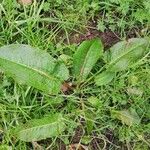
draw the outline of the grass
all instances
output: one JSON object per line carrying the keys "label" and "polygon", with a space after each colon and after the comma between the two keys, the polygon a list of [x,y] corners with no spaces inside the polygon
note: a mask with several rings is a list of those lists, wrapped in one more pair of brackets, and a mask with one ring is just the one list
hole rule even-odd
{"label": "grass", "polygon": [[[72,139],[75,134],[77,126],[83,130],[78,141],[85,145],[91,143],[95,137],[99,140],[99,149],[119,149],[148,150],[150,146],[150,125],[149,121],[150,115],[149,104],[150,96],[150,64],[149,55],[142,59],[135,67],[127,71],[117,74],[114,80],[108,85],[99,87],[86,83],[79,89],[68,95],[61,93],[57,97],[46,95],[30,87],[24,86],[16,83],[10,78],[1,73],[0,88],[0,144],[10,146],[14,149],[26,150],[31,149],[32,145],[16,139],[15,139],[10,131],[18,125],[32,119],[40,118],[51,113],[61,112],[61,113],[66,115],[67,129],[63,134],[58,137],[48,139],[39,143],[43,148],[52,150],[59,149],[60,143],[59,145],[58,139],[62,141],[66,145],[70,145]],[[93,28],[104,32],[110,30],[119,33],[119,39],[125,39],[133,28],[137,37],[141,37],[149,36],[150,11],[150,5],[148,0],[138,0],[140,1],[130,0],[125,1],[119,0],[107,0],[100,2],[95,0],[90,2],[78,0],[79,1],[58,0],[54,3],[47,0],[38,3],[34,2],[31,6],[22,6],[11,0],[1,0],[0,7],[0,46],[13,43],[21,43],[28,44],[49,52],[53,57],[58,57],[62,54],[70,55],[78,48],[76,43],[71,42],[72,35],[78,34],[83,35],[88,28]],[[111,110],[123,110],[129,108],[135,110],[140,118],[140,123],[130,127],[122,123],[111,115]],[[96,108],[89,100],[90,96],[99,99],[100,102]],[[95,67],[95,71],[99,69],[99,63]],[[89,23],[95,21],[96,25]],[[135,89],[134,91],[130,89]]]}

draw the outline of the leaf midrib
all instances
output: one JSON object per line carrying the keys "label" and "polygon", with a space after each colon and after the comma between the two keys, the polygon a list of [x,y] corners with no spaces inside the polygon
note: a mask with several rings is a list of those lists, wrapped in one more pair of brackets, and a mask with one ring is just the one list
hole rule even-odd
{"label": "leaf midrib", "polygon": [[[130,50],[125,53],[124,53],[119,57],[113,61],[109,64],[109,67],[116,63],[117,62],[123,57],[127,55],[128,53],[133,52],[131,51],[137,48],[143,46],[141,45],[145,45],[143,44],[139,45],[141,46],[137,45],[135,47],[130,49]],[[124,47],[124,49],[125,49],[125,48]]]}
{"label": "leaf midrib", "polygon": [[0,57],[1,60],[3,60],[16,64],[29,69],[38,73],[43,76],[47,77],[49,80],[58,80],[58,79],[48,75],[44,72],[40,70],[38,70],[29,66],[21,64],[22,63],[18,63],[11,60]]}
{"label": "leaf midrib", "polygon": [[[136,120],[136,117],[133,116],[131,115],[130,112],[125,112],[125,111],[122,111],[122,112],[115,112],[118,113],[120,115],[120,117],[125,117],[126,118],[132,119],[133,122],[140,122]],[[129,113],[129,114],[128,114]],[[131,121],[131,120],[130,121]]]}
{"label": "leaf midrib", "polygon": [[29,128],[24,129],[20,131],[20,133],[32,130],[40,127],[44,127],[49,126],[55,124],[57,124],[61,121],[54,121],[56,122],[48,123],[43,125],[39,125]]}
{"label": "leaf midrib", "polygon": [[95,43],[91,44],[91,46],[90,46],[88,51],[87,52],[82,66],[80,70],[80,74],[81,78],[83,78],[84,70],[86,69],[84,69],[87,63],[88,54],[90,53],[90,50],[92,46],[92,45]]}

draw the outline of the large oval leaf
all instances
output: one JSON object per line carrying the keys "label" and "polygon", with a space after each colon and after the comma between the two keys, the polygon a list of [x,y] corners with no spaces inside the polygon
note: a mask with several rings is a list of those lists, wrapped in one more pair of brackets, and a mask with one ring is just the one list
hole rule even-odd
{"label": "large oval leaf", "polygon": [[110,48],[110,63],[108,67],[109,71],[119,71],[127,69],[129,67],[139,60],[144,54],[147,50],[149,43],[148,39],[140,38],[132,38],[127,41],[123,41],[119,42]]}
{"label": "large oval leaf", "polygon": [[73,60],[74,73],[76,78],[81,81],[84,81],[87,77],[93,67],[99,58],[102,56],[103,48],[102,41],[101,43],[100,39],[93,39],[95,40],[91,40],[85,41],[82,43],[81,44],[78,48],[74,55]]}
{"label": "large oval leaf", "polygon": [[[45,52],[31,47],[31,46],[19,44],[14,44],[12,45],[4,46],[0,48],[0,68],[4,70],[7,74],[14,78],[17,81],[34,87],[47,93],[56,94],[60,89],[62,79],[63,81],[64,79],[64,75],[62,74],[68,73],[67,68],[57,67],[57,70],[55,66],[58,66],[54,59],[49,54]],[[58,76],[56,77],[55,75],[56,73],[57,72],[59,72]],[[61,71],[62,75],[60,77],[60,73]],[[65,75],[65,79],[67,78]],[[55,72],[55,68],[56,70],[56,72]]]}
{"label": "large oval leaf", "polygon": [[53,114],[53,115],[46,117],[45,117],[41,119],[35,119],[30,121],[23,125],[18,127],[15,132],[17,132],[17,137],[21,140],[28,142],[35,141],[37,141],[51,137],[53,137],[57,136],[62,133],[65,129],[65,123],[63,122],[63,118],[61,114]]}

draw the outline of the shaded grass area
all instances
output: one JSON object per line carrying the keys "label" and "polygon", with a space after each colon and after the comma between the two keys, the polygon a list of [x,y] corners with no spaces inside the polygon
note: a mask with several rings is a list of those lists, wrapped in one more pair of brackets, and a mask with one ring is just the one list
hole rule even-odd
{"label": "shaded grass area", "polygon": [[[117,74],[114,80],[108,86],[97,87],[92,83],[86,83],[83,87],[68,94],[60,93],[57,97],[46,95],[32,88],[17,84],[13,80],[1,73],[0,78],[0,143],[11,146],[14,149],[32,149],[33,145],[30,143],[26,143],[16,139],[11,132],[18,125],[32,119],[41,118],[46,115],[52,113],[60,112],[66,116],[67,124],[67,129],[61,136],[38,142],[43,148],[52,149],[63,149],[72,143],[81,143],[88,146],[90,150],[109,149],[126,149],[145,150],[149,149],[150,144],[150,109],[150,66],[149,55],[147,55],[133,69]],[[97,36],[103,39],[106,49],[118,41],[130,37],[141,37],[149,36],[150,11],[150,3],[146,0],[137,1],[133,0],[122,1],[106,0],[102,2],[96,1],[77,1],[59,0],[55,2],[49,1],[43,1],[35,2],[30,6],[24,7],[11,0],[2,0],[0,4],[0,46],[13,43],[20,43],[29,44],[33,46],[49,52],[53,57],[59,57],[62,53],[71,56],[76,49],[78,44],[83,40]],[[123,110],[125,109],[131,109],[136,111],[140,118],[140,124],[129,127],[112,117],[111,110]],[[100,104],[98,107],[92,106],[87,99],[92,96],[99,98]],[[102,62],[98,62],[94,69],[95,73],[99,69]]]}

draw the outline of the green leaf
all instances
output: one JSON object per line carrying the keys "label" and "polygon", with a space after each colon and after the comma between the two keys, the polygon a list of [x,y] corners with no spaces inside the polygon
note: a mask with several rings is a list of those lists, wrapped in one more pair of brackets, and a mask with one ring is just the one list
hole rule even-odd
{"label": "green leaf", "polygon": [[60,67],[56,62],[55,64],[55,59],[51,57],[48,53],[45,52],[31,47],[31,46],[20,44],[14,44],[12,45],[4,46],[0,48],[0,68],[4,71],[10,76],[14,78],[16,81],[32,86],[49,94],[55,94],[59,92],[61,84],[61,81],[67,78],[68,76],[68,72],[64,65]]}
{"label": "green leaf", "polygon": [[78,48],[73,57],[73,62],[74,74],[77,79],[77,80],[82,81],[84,81],[87,77],[93,67],[99,58],[102,56],[103,52],[103,46],[101,41],[99,40],[101,39],[95,39],[93,40],[85,41],[82,43],[81,44]]}
{"label": "green leaf", "polygon": [[112,81],[113,77],[114,79],[115,73],[113,72],[106,71],[104,72],[103,72],[95,77],[95,84],[98,86],[105,85]]}
{"label": "green leaf", "polygon": [[48,104],[54,107],[56,106],[60,106],[62,103],[63,105],[64,99],[65,98],[61,97],[56,96],[58,97],[53,98],[55,97],[49,98],[48,96],[47,100]]}
{"label": "green leaf", "polygon": [[133,87],[128,87],[127,90],[128,95],[132,95],[141,96],[143,95],[143,91],[139,88]]}
{"label": "green leaf", "polygon": [[126,110],[120,111],[112,110],[111,115],[112,113],[112,117],[119,119],[122,123],[123,124],[127,124],[125,125],[131,126],[135,124],[138,124],[140,121],[140,119],[138,115],[135,110],[131,109],[132,110]]}
{"label": "green leaf", "polygon": [[92,106],[97,107],[101,107],[102,103],[102,101],[99,101],[101,100],[96,97],[92,96],[87,99],[87,100]]}
{"label": "green leaf", "polygon": [[72,57],[68,55],[64,54],[63,54],[61,55],[60,55],[58,59],[61,61],[63,61],[65,65],[71,65],[72,63]]}
{"label": "green leaf", "polygon": [[53,115],[40,119],[32,120],[23,125],[24,126],[20,126],[16,129],[17,133],[17,136],[20,140],[28,142],[35,141],[37,141],[51,137],[54,137],[59,135],[64,131],[65,127],[65,123],[63,122],[63,118],[61,114],[53,114]]}
{"label": "green leaf", "polygon": [[85,116],[86,126],[88,134],[89,134],[93,131],[94,123],[95,114],[94,114],[90,111],[85,111]]}
{"label": "green leaf", "polygon": [[0,145],[0,150],[12,150],[12,147],[7,145]]}
{"label": "green leaf", "polygon": [[127,41],[123,41],[119,42],[110,48],[110,52],[111,58],[110,62],[108,66],[108,70],[111,71],[119,71],[127,69],[129,67],[135,63],[140,59],[141,59],[144,54],[147,50],[149,45],[149,43],[148,39],[140,38],[132,38]]}
{"label": "green leaf", "polygon": [[66,67],[64,63],[60,61],[59,60],[55,66],[53,74],[54,76],[59,78],[59,79],[63,81],[63,80],[67,80],[69,77],[69,71]]}
{"label": "green leaf", "polygon": [[90,141],[92,140],[90,136],[83,136],[81,139],[81,143],[85,145],[87,145],[92,142]]}

